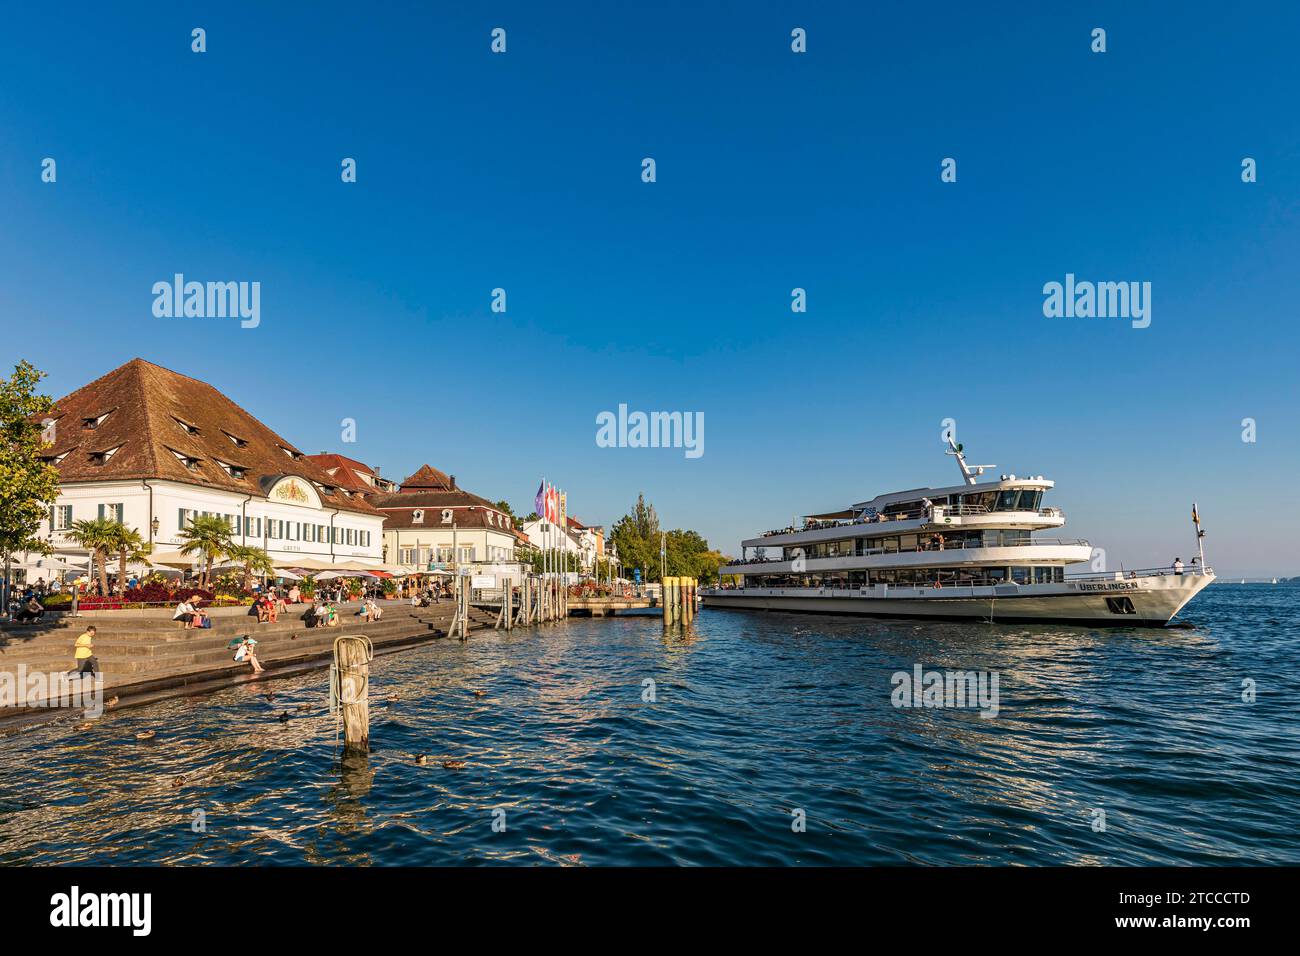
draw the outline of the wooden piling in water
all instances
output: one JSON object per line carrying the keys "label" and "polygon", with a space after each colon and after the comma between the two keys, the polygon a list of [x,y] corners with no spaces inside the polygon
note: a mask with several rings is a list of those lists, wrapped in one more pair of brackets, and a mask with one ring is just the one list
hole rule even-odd
{"label": "wooden piling in water", "polygon": [[661,603],[663,607],[663,620],[664,626],[673,626],[681,623],[681,593],[680,578],[676,576],[667,576],[661,580]]}
{"label": "wooden piling in water", "polygon": [[469,616],[471,604],[471,579],[465,575],[459,575],[460,587],[460,605],[459,610],[460,618],[459,639],[463,642],[468,640]]}
{"label": "wooden piling in water", "polygon": [[345,635],[334,641],[334,666],[332,670],[332,696],[342,717],[345,753],[368,753],[369,735],[369,717],[368,698],[369,664],[373,658],[373,647],[368,637],[360,635]]}

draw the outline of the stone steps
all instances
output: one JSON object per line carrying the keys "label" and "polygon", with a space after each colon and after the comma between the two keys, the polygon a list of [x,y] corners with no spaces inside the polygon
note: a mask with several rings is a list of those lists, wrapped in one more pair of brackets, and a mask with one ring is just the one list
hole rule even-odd
{"label": "stone steps", "polygon": [[[122,707],[161,699],[189,688],[224,686],[247,679],[251,670],[245,662],[234,662],[230,640],[248,633],[258,641],[257,655],[270,676],[318,667],[330,659],[335,638],[351,634],[368,636],[379,652],[446,636],[455,611],[450,601],[427,608],[413,608],[406,602],[384,602],[382,619],[369,624],[355,617],[346,606],[340,608],[340,626],[308,629],[297,614],[283,616],[276,624],[261,624],[242,614],[214,616],[212,629],[186,630],[163,616],[112,619],[106,615],[72,618],[37,626],[0,628],[0,674],[63,674],[73,668],[74,639],[90,623],[96,626],[95,652],[107,697],[120,696]],[[37,707],[0,707],[0,719],[20,722],[45,718],[57,712]],[[472,608],[469,623],[473,632],[493,628],[497,615],[493,610]]]}
{"label": "stone steps", "polygon": [[[197,636],[185,641],[160,642],[141,640],[96,640],[94,649],[104,675],[141,672],[160,667],[174,668],[187,663],[202,666],[230,659],[234,656],[227,636]],[[357,622],[330,628],[302,629],[272,633],[252,632],[260,659],[272,659],[284,652],[301,653],[317,647],[331,648],[335,637],[346,634],[364,634],[375,641],[392,636],[439,632],[434,625],[409,619],[369,623]],[[0,671],[14,670],[20,662],[29,670],[55,671],[70,668],[72,664],[72,644],[64,641],[60,646],[42,646],[0,655]],[[195,631],[191,635],[208,633]]]}

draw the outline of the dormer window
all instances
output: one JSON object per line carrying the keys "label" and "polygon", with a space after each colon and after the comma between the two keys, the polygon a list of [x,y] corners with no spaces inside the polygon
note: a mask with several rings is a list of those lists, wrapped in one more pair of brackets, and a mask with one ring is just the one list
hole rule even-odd
{"label": "dormer window", "polygon": [[412,511],[411,519],[413,524],[419,524],[423,523],[424,517],[424,511],[418,509]]}
{"label": "dormer window", "polygon": [[243,480],[246,476],[246,467],[218,460],[216,461],[224,471],[231,477],[238,480]]}
{"label": "dormer window", "polygon": [[59,465],[67,456],[68,452],[64,452],[56,455],[41,456],[40,460],[41,460],[43,464],[52,465]]}
{"label": "dormer window", "polygon": [[293,460],[296,461],[300,460],[302,457],[301,453],[284,446],[279,446],[284,453]]}
{"label": "dormer window", "polygon": [[197,426],[183,420],[178,417],[173,416],[174,420],[181,429],[188,435],[195,436],[200,435],[200,430]]}
{"label": "dormer window", "polygon": [[230,441],[237,447],[243,448],[247,446],[248,442],[244,439],[238,437],[228,432],[223,432]]}
{"label": "dormer window", "polygon": [[106,464],[121,446],[120,445],[109,449],[89,453],[89,460],[92,465],[102,465]]}
{"label": "dormer window", "polygon": [[104,422],[111,412],[111,411],[98,416],[93,416],[82,418],[82,425],[83,429],[90,430],[96,429]]}
{"label": "dormer window", "polygon": [[196,472],[200,470],[201,461],[199,458],[177,451],[173,449],[169,449],[181,464],[189,471]]}

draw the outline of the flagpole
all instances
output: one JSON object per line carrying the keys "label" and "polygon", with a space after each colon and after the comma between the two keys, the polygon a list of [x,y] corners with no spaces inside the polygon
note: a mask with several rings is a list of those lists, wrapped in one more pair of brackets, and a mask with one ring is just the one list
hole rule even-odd
{"label": "flagpole", "polygon": [[550,504],[550,484],[546,483],[543,490],[543,515],[545,524],[544,541],[542,603],[544,619],[549,620],[550,559],[551,525]]}

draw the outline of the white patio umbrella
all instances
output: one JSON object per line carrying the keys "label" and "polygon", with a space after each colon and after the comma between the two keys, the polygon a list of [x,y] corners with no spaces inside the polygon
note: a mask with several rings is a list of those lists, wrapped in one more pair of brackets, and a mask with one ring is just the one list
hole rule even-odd
{"label": "white patio umbrella", "polygon": [[179,551],[169,551],[150,554],[147,558],[148,563],[155,566],[161,566],[177,567],[186,569],[194,567],[200,557],[183,554]]}
{"label": "white patio umbrella", "polygon": [[33,572],[56,572],[77,571],[85,573],[87,569],[85,563],[77,564],[54,558],[42,558],[25,565],[16,565],[16,567],[25,567],[29,574]]}
{"label": "white patio umbrella", "polygon": [[337,565],[315,559],[307,558],[303,559],[295,560],[291,566],[295,568],[311,571],[320,571],[329,570]]}
{"label": "white patio umbrella", "polygon": [[270,576],[290,581],[301,581],[303,576],[297,574],[287,569],[281,568],[276,568]]}

